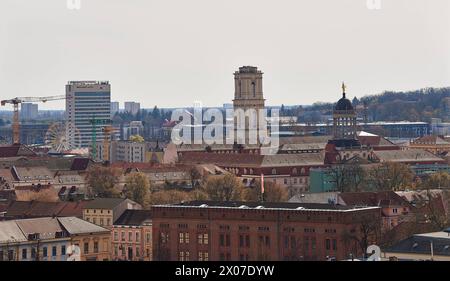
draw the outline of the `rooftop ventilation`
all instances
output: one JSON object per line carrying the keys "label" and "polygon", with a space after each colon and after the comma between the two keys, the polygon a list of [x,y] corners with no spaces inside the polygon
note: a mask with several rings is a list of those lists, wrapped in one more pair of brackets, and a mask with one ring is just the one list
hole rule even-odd
{"label": "rooftop ventilation", "polygon": [[201,204],[199,207],[204,208],[209,206],[206,204]]}
{"label": "rooftop ventilation", "polygon": [[263,209],[265,207],[263,206],[259,205],[261,206],[257,206],[256,209]]}
{"label": "rooftop ventilation", "polygon": [[304,210],[306,208],[304,207],[297,207],[296,210]]}
{"label": "rooftop ventilation", "polygon": [[249,207],[245,205],[243,205],[239,206],[240,209],[249,208]]}

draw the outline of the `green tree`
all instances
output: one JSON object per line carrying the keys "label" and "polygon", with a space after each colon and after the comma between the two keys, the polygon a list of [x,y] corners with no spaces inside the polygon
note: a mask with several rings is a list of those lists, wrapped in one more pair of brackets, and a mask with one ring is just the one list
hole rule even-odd
{"label": "green tree", "polygon": [[119,169],[116,169],[108,167],[98,166],[98,165],[90,168],[87,174],[87,179],[88,185],[90,189],[91,195],[108,198],[109,197],[118,197],[120,193],[116,187],[119,177],[121,173]]}
{"label": "green tree", "polygon": [[[288,199],[288,193],[287,189],[281,186],[270,181],[266,181],[264,184],[264,202],[286,202]],[[254,187],[249,187],[244,189],[242,197],[244,201],[250,201],[254,202],[261,201],[262,197],[261,196],[261,181],[255,181]]]}
{"label": "green tree", "polygon": [[241,182],[237,178],[237,177],[231,174],[227,174],[223,176],[209,176],[203,186],[203,190],[208,196],[210,200],[219,201],[238,201],[242,199],[242,194],[243,186]]}
{"label": "green tree", "polygon": [[147,177],[144,173],[137,172],[129,174],[126,178],[126,184],[124,192],[126,197],[140,204],[145,207],[149,206],[150,200],[150,183]]}
{"label": "green tree", "polygon": [[376,190],[381,190],[400,191],[412,186],[413,184],[414,175],[407,165],[401,163],[391,162],[387,162],[379,165],[373,168],[369,171],[369,175],[370,181]]}

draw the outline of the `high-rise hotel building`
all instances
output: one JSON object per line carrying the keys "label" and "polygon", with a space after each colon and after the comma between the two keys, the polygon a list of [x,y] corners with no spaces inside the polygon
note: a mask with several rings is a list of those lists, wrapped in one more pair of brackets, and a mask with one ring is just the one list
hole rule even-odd
{"label": "high-rise hotel building", "polygon": [[67,123],[66,132],[69,143],[71,147],[89,147],[92,145],[94,130],[96,137],[96,141],[103,141],[103,135],[102,131],[111,119],[111,89],[108,81],[70,81],[66,86],[66,119]]}

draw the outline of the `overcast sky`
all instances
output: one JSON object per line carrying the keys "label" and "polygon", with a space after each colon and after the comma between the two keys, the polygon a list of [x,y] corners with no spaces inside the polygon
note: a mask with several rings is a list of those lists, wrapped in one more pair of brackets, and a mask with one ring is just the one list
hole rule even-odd
{"label": "overcast sky", "polygon": [[[68,80],[109,80],[112,85],[112,100],[123,102],[127,100],[139,101],[143,107],[172,107],[191,106],[194,101],[202,101],[205,106],[219,106],[232,100],[234,91],[233,72],[241,65],[258,66],[264,73],[264,95],[268,105],[310,104],[317,101],[336,101],[341,95],[340,85],[343,80],[348,84],[348,97],[379,93],[385,90],[404,90],[450,86],[450,0],[381,0],[381,10],[369,10],[365,0],[81,0],[81,10],[68,10],[66,0],[0,0],[0,99],[21,96],[43,96],[64,94],[64,86]],[[64,108],[64,102],[53,102],[39,108]]]}

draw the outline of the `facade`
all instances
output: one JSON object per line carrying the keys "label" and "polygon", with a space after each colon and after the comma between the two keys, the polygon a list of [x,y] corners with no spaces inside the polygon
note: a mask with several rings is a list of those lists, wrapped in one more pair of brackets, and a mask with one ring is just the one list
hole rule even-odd
{"label": "facade", "polygon": [[96,139],[100,141],[103,140],[103,134],[100,133],[103,129],[111,120],[111,88],[108,81],[70,81],[66,86],[66,114],[65,118],[67,122],[66,134],[71,147],[88,147],[92,145],[94,133],[95,130]]}
{"label": "facade", "polygon": [[134,261],[139,260],[152,261],[152,218],[150,210],[126,210],[114,224],[111,231],[112,251],[112,260],[123,260]]}
{"label": "facade", "polygon": [[124,106],[125,108],[125,112],[127,112],[133,115],[136,115],[140,110],[140,103],[136,102],[125,102]]}
{"label": "facade", "polygon": [[[265,100],[263,96],[262,72],[255,67],[251,66],[244,66],[239,68],[239,71],[234,72],[235,88],[235,92],[233,102],[233,107],[235,112],[240,109],[244,111],[251,109],[256,110],[255,114],[259,114],[258,110],[264,109],[265,104]],[[235,127],[235,141],[239,144],[248,144],[250,134],[254,134],[258,137],[258,115],[252,117],[257,121],[255,128],[250,124],[249,117],[241,114],[236,117],[234,121]],[[241,136],[237,135],[236,130],[239,124],[245,124],[245,136]]]}
{"label": "facade", "polygon": [[[145,142],[121,141],[111,141],[110,144],[110,151],[109,155],[110,163],[119,162],[144,163],[149,161],[151,159],[147,159],[147,146]],[[97,160],[103,160],[105,155],[104,150],[104,142],[97,142]]]}
{"label": "facade", "polygon": [[144,136],[144,127],[142,121],[132,121],[128,124],[123,125],[122,132],[122,140],[129,140],[130,137],[134,135],[137,135]]}
{"label": "facade", "polygon": [[119,107],[119,102],[111,102],[111,119],[118,111],[119,113],[120,108]]}
{"label": "facade", "polygon": [[56,218],[46,217],[48,218],[42,218],[26,219],[10,221],[4,221],[0,222],[0,260],[19,261],[66,261],[66,249],[70,244],[70,237],[66,230],[61,226]]}
{"label": "facade", "polygon": [[106,261],[111,260],[111,237],[110,230],[78,218],[72,217],[57,218],[60,223],[70,236],[70,245],[74,245],[80,247],[80,261]]}
{"label": "facade", "polygon": [[[347,259],[352,255],[356,257],[362,253],[356,243],[345,238],[349,234],[359,238],[361,225],[369,219],[376,229],[381,222],[381,213],[379,207],[358,208],[325,204],[270,203],[250,202],[228,202],[194,201],[175,205],[161,205],[152,207],[153,217],[153,260],[185,261],[231,261],[326,260],[332,258],[340,260]],[[376,243],[375,234],[369,238],[369,243]]]}
{"label": "facade", "polygon": [[128,209],[141,209],[140,205],[132,200],[119,198],[96,198],[85,205],[83,209],[83,219],[94,224],[108,228],[112,227],[114,222]]}
{"label": "facade", "polygon": [[450,151],[450,142],[449,142],[443,138],[435,135],[429,135],[417,139],[410,142],[409,147],[413,149],[422,149],[430,152],[436,155],[441,155],[445,154]]}
{"label": "facade", "polygon": [[21,120],[33,120],[37,118],[38,116],[38,104],[28,103],[21,103],[20,115]]}

